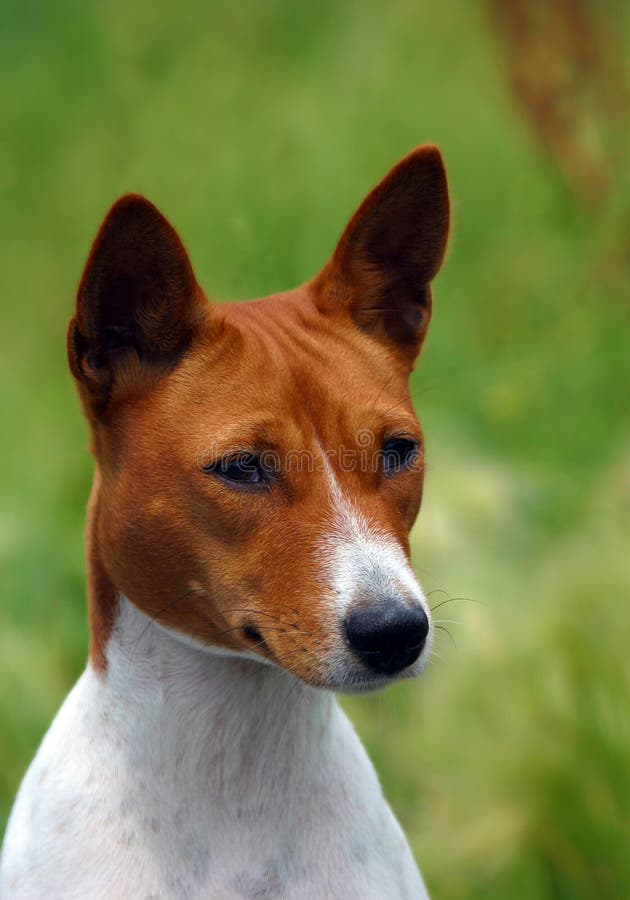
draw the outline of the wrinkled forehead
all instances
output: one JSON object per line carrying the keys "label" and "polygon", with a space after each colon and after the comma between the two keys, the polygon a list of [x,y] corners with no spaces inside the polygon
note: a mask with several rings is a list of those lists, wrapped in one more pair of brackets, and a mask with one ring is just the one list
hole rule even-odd
{"label": "wrinkled forehead", "polygon": [[199,442],[199,449],[212,442],[220,453],[264,447],[283,449],[319,447],[329,452],[339,446],[378,440],[383,430],[417,428],[404,372],[399,371],[386,351],[352,325],[331,321],[319,313],[304,314],[289,301],[285,303],[260,301],[226,307],[226,326],[219,338],[207,338],[171,377],[162,394],[159,415],[175,440]]}
{"label": "wrinkled forehead", "polygon": [[225,421],[281,423],[325,443],[369,427],[379,427],[390,419],[413,418],[406,377],[386,348],[361,333],[353,323],[328,317],[300,306],[289,295],[228,308],[224,349],[215,357],[208,358],[204,376]]}

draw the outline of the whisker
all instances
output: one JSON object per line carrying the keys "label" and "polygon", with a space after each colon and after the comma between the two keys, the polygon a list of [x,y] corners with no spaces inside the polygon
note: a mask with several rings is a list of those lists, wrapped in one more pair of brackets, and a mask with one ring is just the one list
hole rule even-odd
{"label": "whisker", "polygon": [[[229,609],[224,609],[220,610],[222,614],[237,612],[241,612],[248,613],[252,615],[262,615],[272,619],[277,623],[290,625],[292,627],[297,627],[294,623],[288,622],[283,622],[283,620],[263,610],[255,610],[247,608],[231,608]],[[298,613],[294,610],[290,610],[297,615]]]}
{"label": "whisker", "polygon": [[251,650],[261,646],[268,646],[267,643],[263,637],[261,640],[252,644],[249,648]]}
{"label": "whisker", "polygon": [[291,652],[282,656],[278,656],[274,654],[272,662],[279,663],[285,663],[294,659],[305,653],[301,648],[293,648],[295,649]]}
{"label": "whisker", "polygon": [[385,415],[387,415],[407,400],[407,396],[403,396],[396,402],[386,410],[385,411]]}
{"label": "whisker", "polygon": [[197,588],[192,588],[184,594],[177,597],[166,605],[153,616],[149,617],[149,621],[136,640],[133,644],[132,653],[133,654],[138,644],[146,634],[149,629],[152,625],[156,624],[158,620],[164,613],[177,604],[193,594],[198,593],[206,593],[203,588],[195,587]]}
{"label": "whisker", "polygon": [[375,409],[378,402],[383,395],[388,389],[391,383],[394,379],[397,373],[394,373],[388,380],[385,385],[378,393],[372,402],[371,407],[372,410]]}
{"label": "whisker", "polygon": [[[461,602],[463,601],[476,603],[480,605],[487,605],[482,601],[474,598],[466,597],[449,597],[446,599],[441,601],[430,609],[432,612],[441,606],[451,602]],[[446,593],[445,590],[441,592]]]}
{"label": "whisker", "polygon": [[[283,633],[287,633],[286,628],[282,625],[266,625],[264,627],[265,631],[271,630]],[[242,625],[238,625],[222,630],[218,634],[220,635],[227,634],[231,632],[244,630]],[[294,627],[290,634],[302,634],[312,636],[311,631],[300,630]]]}
{"label": "whisker", "polygon": [[450,632],[445,626],[441,625],[436,625],[436,629],[442,630],[443,631],[447,633],[455,648],[456,649],[457,649],[457,645],[455,641],[455,640]]}

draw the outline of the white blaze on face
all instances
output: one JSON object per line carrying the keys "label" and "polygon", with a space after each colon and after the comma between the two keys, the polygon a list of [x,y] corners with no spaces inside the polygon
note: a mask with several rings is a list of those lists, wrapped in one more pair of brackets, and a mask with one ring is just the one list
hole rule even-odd
{"label": "white blaze on face", "polygon": [[329,481],[331,501],[334,515],[332,526],[325,539],[326,576],[332,591],[335,608],[341,617],[345,617],[354,603],[386,602],[398,599],[412,605],[419,603],[430,619],[430,613],[425,596],[408,562],[403,549],[396,539],[377,530],[347,496],[343,493],[328,459],[323,452],[323,464]]}

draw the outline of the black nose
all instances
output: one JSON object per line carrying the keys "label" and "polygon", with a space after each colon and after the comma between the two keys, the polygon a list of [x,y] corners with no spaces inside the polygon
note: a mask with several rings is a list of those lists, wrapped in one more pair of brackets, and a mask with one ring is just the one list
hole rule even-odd
{"label": "black nose", "polygon": [[398,602],[382,602],[377,605],[359,609],[349,615],[345,624],[346,635],[351,648],[370,669],[383,674],[391,675],[401,671],[416,661],[424,646],[429,629],[429,621],[423,609],[419,606],[407,607]]}

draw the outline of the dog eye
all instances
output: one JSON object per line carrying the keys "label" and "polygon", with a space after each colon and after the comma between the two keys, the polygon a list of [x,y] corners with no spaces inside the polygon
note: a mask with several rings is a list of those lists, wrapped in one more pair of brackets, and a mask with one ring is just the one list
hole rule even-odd
{"label": "dog eye", "polygon": [[383,470],[386,475],[392,475],[410,467],[418,457],[419,445],[417,441],[404,438],[392,438],[384,443],[382,449],[382,462]]}
{"label": "dog eye", "polygon": [[260,458],[253,454],[244,454],[240,456],[231,456],[222,458],[203,469],[205,473],[215,475],[230,485],[259,487],[267,484],[267,474],[262,465]]}

